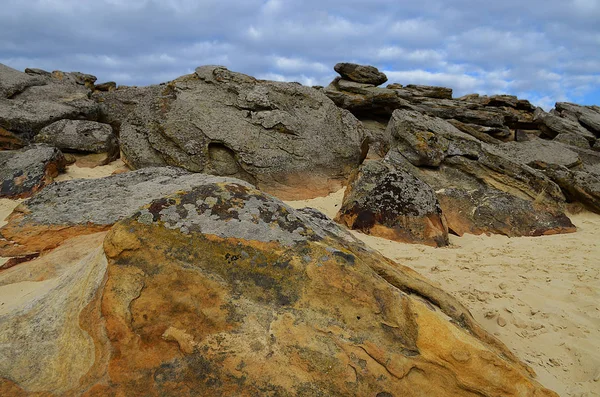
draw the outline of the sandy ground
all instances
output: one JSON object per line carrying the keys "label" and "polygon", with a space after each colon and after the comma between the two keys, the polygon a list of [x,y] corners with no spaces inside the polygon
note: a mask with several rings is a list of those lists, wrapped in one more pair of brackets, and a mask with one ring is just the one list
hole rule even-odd
{"label": "sandy ground", "polygon": [[[398,243],[375,237],[354,233],[360,239],[386,256],[403,264],[412,267],[460,298],[484,327],[499,338],[522,359],[535,369],[542,384],[556,391],[562,396],[600,396],[600,243],[600,215],[585,212],[571,217],[579,231],[573,234],[530,238],[509,238],[501,236],[451,236],[451,246],[446,248],[433,248],[425,246]],[[67,173],[60,176],[58,181],[80,178],[96,178],[127,170],[119,160],[108,165],[91,168],[69,166]],[[288,203],[297,208],[307,206],[316,208],[333,218],[343,199],[343,190],[326,197]],[[0,199],[0,227],[19,202],[13,200]],[[0,267],[5,261],[0,257]]]}
{"label": "sandy ground", "polygon": [[[451,236],[451,245],[446,248],[434,248],[426,246],[399,243],[354,232],[357,237],[389,258],[415,269],[463,301],[480,324],[501,340],[523,360],[534,368],[542,384],[564,396],[600,396],[600,215],[586,212],[570,216],[578,228],[577,233],[562,235],[527,238],[510,238],[502,236]],[[343,197],[343,190],[327,197],[288,203],[297,208],[308,206],[316,208],[334,218]]]}

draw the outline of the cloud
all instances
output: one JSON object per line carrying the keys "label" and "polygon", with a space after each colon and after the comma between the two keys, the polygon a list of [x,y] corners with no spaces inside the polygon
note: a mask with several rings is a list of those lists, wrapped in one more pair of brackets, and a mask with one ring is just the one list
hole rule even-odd
{"label": "cloud", "polygon": [[257,77],[313,85],[326,85],[334,78],[333,65],[341,61],[373,64],[386,72],[391,82],[450,86],[457,95],[475,92],[484,94],[507,93],[525,96],[546,107],[557,99],[588,103],[600,103],[600,32],[597,27],[600,16],[600,0],[505,0],[501,2],[474,0],[421,0],[417,2],[406,0],[306,0],[302,2],[291,0],[98,0],[89,3],[76,0],[4,0],[0,12],[3,27],[0,39],[0,62],[16,68],[37,67],[52,70],[77,70],[97,75],[100,81],[114,80],[121,84],[138,85],[157,83],[188,73],[201,64],[219,64]]}

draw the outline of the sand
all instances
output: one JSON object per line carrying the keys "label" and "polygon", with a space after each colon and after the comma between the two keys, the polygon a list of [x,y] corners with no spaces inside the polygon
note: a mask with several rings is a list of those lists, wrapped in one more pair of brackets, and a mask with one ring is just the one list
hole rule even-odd
{"label": "sand", "polygon": [[[450,237],[451,245],[446,248],[433,248],[428,246],[398,243],[356,232],[352,233],[370,246],[389,258],[415,269],[460,299],[471,311],[476,320],[489,332],[495,335],[537,372],[540,383],[564,396],[600,396],[600,243],[600,215],[585,212],[569,216],[578,228],[578,232],[572,234],[527,238],[510,238],[498,235]],[[319,209],[330,217],[334,217],[342,201],[343,190],[326,197],[287,203],[297,208],[308,206]]]}
{"label": "sand", "polygon": [[[386,256],[420,272],[460,299],[485,328],[500,339],[524,361],[531,365],[537,373],[540,382],[563,396],[600,396],[600,243],[600,215],[586,212],[571,216],[579,231],[573,234],[528,238],[509,238],[502,236],[450,236],[451,247],[439,248],[399,243],[354,232],[357,237]],[[96,178],[127,170],[120,160],[107,165],[90,168],[69,166],[66,174],[59,176],[58,181],[80,178]],[[326,197],[287,203],[297,208],[308,206],[318,209],[333,218],[342,202],[344,190],[341,190]],[[19,202],[12,200],[0,199],[0,227]],[[18,297],[31,292],[28,284],[22,284],[20,291],[14,291]],[[5,262],[0,257],[0,266]]]}

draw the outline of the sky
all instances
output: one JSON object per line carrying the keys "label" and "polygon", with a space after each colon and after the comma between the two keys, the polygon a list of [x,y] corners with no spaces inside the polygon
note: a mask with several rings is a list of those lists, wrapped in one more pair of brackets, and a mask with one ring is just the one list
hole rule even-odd
{"label": "sky", "polygon": [[79,71],[96,75],[99,82],[112,81],[125,85],[145,85],[163,82],[191,72],[199,65],[216,64],[263,79],[299,82],[306,85],[327,85],[336,75],[332,67],[340,61],[374,65],[387,74],[390,83],[438,85],[453,88],[455,97],[470,93],[517,95],[549,110],[558,100],[600,105],[600,0],[295,0],[0,0],[0,62],[17,69],[32,67],[48,70]]}

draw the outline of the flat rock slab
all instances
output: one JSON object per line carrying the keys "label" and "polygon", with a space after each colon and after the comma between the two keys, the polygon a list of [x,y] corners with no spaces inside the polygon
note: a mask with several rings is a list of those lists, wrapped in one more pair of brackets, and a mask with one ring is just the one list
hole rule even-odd
{"label": "flat rock slab", "polygon": [[61,151],[55,148],[44,145],[36,145],[15,151],[0,151],[0,198],[25,198],[30,196],[51,182],[60,172],[64,171],[66,165],[66,161]]}

